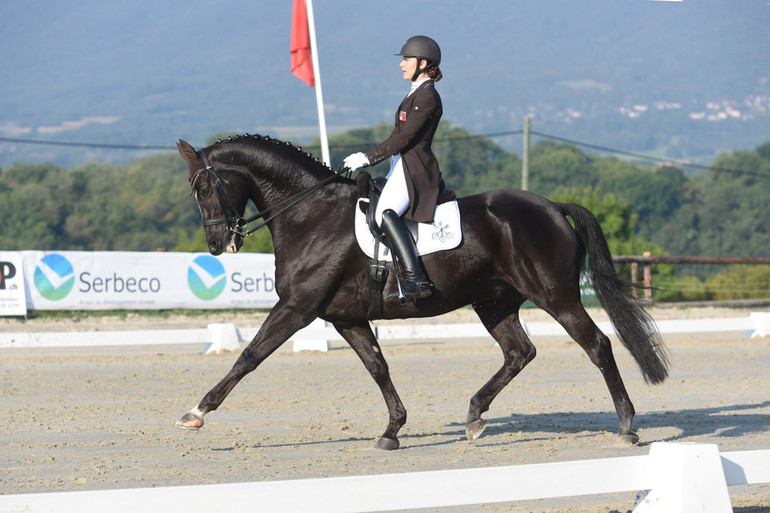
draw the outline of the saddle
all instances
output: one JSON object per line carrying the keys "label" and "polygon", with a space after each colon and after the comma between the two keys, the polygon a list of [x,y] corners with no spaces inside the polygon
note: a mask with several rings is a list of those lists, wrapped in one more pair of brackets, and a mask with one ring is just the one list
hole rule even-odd
{"label": "saddle", "polygon": [[[368,172],[362,171],[356,176],[356,183],[359,200],[366,199],[358,202],[361,212],[364,213],[367,227],[374,238],[388,247],[387,238],[376,223],[374,218],[377,205],[383,189],[387,181],[386,177],[378,177],[372,178]],[[447,188],[443,178],[440,178],[439,193],[437,205],[439,206],[456,200],[456,195],[454,191]],[[404,221],[411,232],[416,244],[419,243],[419,223],[411,221]]]}
{"label": "saddle", "polygon": [[[363,252],[374,260],[369,269],[370,287],[370,299],[368,313],[369,319],[382,319],[382,295],[389,273],[386,263],[388,257],[393,258],[387,238],[374,220],[374,213],[387,178],[372,178],[368,172],[362,171],[356,178],[358,202],[356,217],[356,237]],[[423,255],[437,251],[452,249],[460,244],[461,240],[459,209],[454,191],[448,189],[442,179],[440,185],[439,198],[433,223],[418,223],[411,221],[404,221],[413,237],[419,254]]]}

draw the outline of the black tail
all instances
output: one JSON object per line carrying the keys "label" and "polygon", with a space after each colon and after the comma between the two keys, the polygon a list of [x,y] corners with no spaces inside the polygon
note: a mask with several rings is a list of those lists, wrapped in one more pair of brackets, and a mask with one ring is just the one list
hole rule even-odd
{"label": "black tail", "polygon": [[590,211],[578,204],[559,204],[563,211],[573,219],[577,233],[587,248],[588,258],[587,271],[592,282],[599,301],[607,312],[618,336],[624,346],[628,349],[640,368],[646,382],[655,384],[663,382],[667,376],[669,363],[666,348],[652,319],[639,303],[630,293],[630,284],[621,279],[615,271],[610,251],[598,221]]}

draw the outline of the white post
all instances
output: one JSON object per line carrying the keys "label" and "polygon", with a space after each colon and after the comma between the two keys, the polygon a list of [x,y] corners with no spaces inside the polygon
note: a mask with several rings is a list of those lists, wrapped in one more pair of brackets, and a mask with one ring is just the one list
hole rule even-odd
{"label": "white post", "polygon": [[330,158],[326,125],[323,102],[322,88],[315,28],[312,0],[305,0],[308,19],[309,33],[311,48],[311,57],[315,82],[315,87],[319,122],[322,157],[323,162],[330,167]]}
{"label": "white post", "polygon": [[750,318],[753,324],[753,331],[749,333],[752,338],[757,337],[764,337],[770,335],[770,312],[750,312]]}
{"label": "white post", "polygon": [[204,354],[214,353],[218,354],[223,351],[234,351],[239,349],[239,339],[234,325],[227,323],[213,323],[207,325],[208,335],[210,342],[204,349]]}
{"label": "white post", "polygon": [[[329,341],[324,337],[323,333],[327,326],[326,322],[317,317],[312,323],[305,328],[293,336],[293,352],[308,351],[319,351],[326,352],[329,348]],[[311,334],[310,338],[307,334]]]}
{"label": "white post", "polygon": [[[309,33],[311,48],[311,57],[315,82],[315,87],[319,124],[321,148],[322,152],[322,160],[327,166],[331,166],[323,100],[320,69],[317,44],[312,0],[305,0],[308,19]],[[301,341],[295,340],[293,348],[295,352],[306,350],[328,351],[328,340],[305,340]],[[319,319],[310,324],[314,327],[325,327],[326,323]]]}
{"label": "white post", "polygon": [[719,449],[716,444],[686,443],[665,443],[657,442],[652,444],[649,455],[652,461],[651,467],[655,477],[655,484],[648,494],[642,498],[634,509],[632,513],[663,513],[667,512],[688,513],[733,513]]}

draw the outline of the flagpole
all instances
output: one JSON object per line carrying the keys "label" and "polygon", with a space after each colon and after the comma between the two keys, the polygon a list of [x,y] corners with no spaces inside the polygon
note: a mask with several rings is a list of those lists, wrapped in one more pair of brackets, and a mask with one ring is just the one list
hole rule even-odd
{"label": "flagpole", "polygon": [[308,20],[309,33],[311,48],[311,56],[315,82],[315,86],[320,134],[322,157],[323,162],[328,166],[331,166],[330,159],[328,141],[323,103],[322,89],[315,29],[314,16],[312,4],[312,0],[305,0]]}

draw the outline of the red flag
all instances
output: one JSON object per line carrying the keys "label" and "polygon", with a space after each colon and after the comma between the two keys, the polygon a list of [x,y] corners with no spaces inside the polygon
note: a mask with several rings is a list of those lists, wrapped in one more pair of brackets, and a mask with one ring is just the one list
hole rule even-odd
{"label": "red flag", "polygon": [[293,74],[305,82],[311,87],[315,87],[315,80],[311,56],[311,47],[307,13],[305,0],[294,0],[293,7],[291,41],[290,45],[291,57],[291,70]]}

